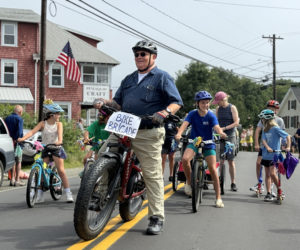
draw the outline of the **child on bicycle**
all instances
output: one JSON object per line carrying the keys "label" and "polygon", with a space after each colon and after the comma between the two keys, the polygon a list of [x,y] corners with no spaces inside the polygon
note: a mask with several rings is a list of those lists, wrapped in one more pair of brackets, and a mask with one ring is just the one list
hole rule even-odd
{"label": "child on bicycle", "polygon": [[[53,144],[57,145],[56,147],[48,148],[42,151],[42,155],[41,156],[44,162],[49,163],[49,158],[48,153],[51,153],[56,166],[58,170],[59,175],[62,180],[64,189],[65,190],[67,202],[70,203],[74,202],[68,179],[65,172],[64,165],[64,159],[67,157],[62,146],[63,140],[63,127],[62,122],[59,121],[60,115],[64,111],[58,104],[54,104],[52,100],[45,100],[43,107],[44,121],[39,122],[35,127],[21,138],[18,139],[19,143],[23,141],[34,135],[37,131],[42,131],[42,144],[44,145]],[[36,203],[40,203],[44,202],[43,191],[39,188],[37,195]]]}
{"label": "child on bicycle", "polygon": [[264,109],[266,110],[262,110],[259,116],[264,126],[262,134],[262,142],[264,147],[262,149],[262,158],[261,163],[265,168],[265,182],[267,190],[267,193],[264,199],[266,201],[272,201],[273,199],[271,192],[271,179],[278,188],[278,178],[275,169],[275,165],[273,161],[274,155],[279,153],[280,151],[281,138],[286,139],[287,143],[285,150],[290,152],[290,147],[291,141],[290,137],[284,130],[280,129],[278,125],[275,121],[275,112],[269,109]]}
{"label": "child on bicycle", "polygon": [[[104,111],[103,110],[99,110],[98,115],[98,120],[92,123],[84,132],[84,140],[83,138],[84,143],[87,143],[92,140],[92,141],[97,143],[97,142],[106,140],[109,136],[111,134],[103,129],[105,128],[108,118],[109,120],[109,115]],[[98,156],[97,154],[102,144],[98,144],[100,145],[94,146],[92,147],[90,151],[88,151],[84,158],[83,162],[84,166],[85,166],[87,159],[91,157],[93,153],[94,150],[95,154],[95,160],[97,160]],[[80,177],[82,177],[83,170],[79,174]]]}
{"label": "child on bicycle", "polygon": [[[219,126],[218,121],[214,113],[209,110],[210,101],[213,97],[206,91],[199,91],[195,96],[196,105],[197,109],[190,111],[188,115],[179,129],[175,137],[176,140],[180,140],[182,133],[191,123],[192,127],[190,138],[191,139],[201,136],[204,141],[213,139],[213,130],[220,134],[222,138],[226,138],[226,135]],[[216,195],[216,201],[215,205],[219,208],[225,207],[221,198],[219,180],[216,167],[216,148],[215,144],[209,144],[205,145],[203,153],[213,180],[214,182],[214,187]],[[191,185],[191,167],[190,163],[196,154],[198,150],[192,143],[188,144],[183,156],[182,159],[183,166],[186,179],[185,191],[186,195],[191,196],[192,192]]]}

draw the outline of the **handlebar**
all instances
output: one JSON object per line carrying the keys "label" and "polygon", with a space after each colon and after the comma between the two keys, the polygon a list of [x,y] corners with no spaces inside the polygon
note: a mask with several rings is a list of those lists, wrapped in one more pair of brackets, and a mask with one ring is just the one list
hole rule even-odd
{"label": "handlebar", "polygon": [[[109,115],[110,115],[115,112],[120,111],[115,108],[107,105],[102,105],[101,109]],[[176,115],[171,114],[169,115],[165,118],[164,122],[170,121],[175,123],[179,123],[180,122],[180,118]],[[143,115],[138,117],[142,118],[140,119],[147,120],[151,120],[153,117],[153,115]]]}

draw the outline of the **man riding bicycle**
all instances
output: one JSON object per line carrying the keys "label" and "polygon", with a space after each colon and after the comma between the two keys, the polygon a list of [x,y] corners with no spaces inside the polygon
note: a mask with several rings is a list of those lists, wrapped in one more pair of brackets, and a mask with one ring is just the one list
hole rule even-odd
{"label": "man riding bicycle", "polygon": [[[94,106],[99,109],[103,104],[111,106],[115,108],[138,116],[153,115],[153,120],[142,120],[136,138],[132,140],[132,147],[141,164],[142,171],[147,190],[147,195],[149,203],[149,208],[148,213],[150,221],[147,230],[147,234],[159,234],[163,231],[164,211],[164,187],[162,171],[162,167],[161,152],[165,134],[165,130],[163,126],[164,119],[170,114],[174,114],[179,110],[183,103],[175,84],[173,80],[168,73],[157,68],[155,62],[157,55],[157,47],[150,41],[143,40],[137,43],[132,49],[134,54],[137,71],[125,77],[112,100],[106,100],[102,99]],[[113,134],[107,140],[108,142],[116,140]],[[105,149],[105,145],[100,150]]]}

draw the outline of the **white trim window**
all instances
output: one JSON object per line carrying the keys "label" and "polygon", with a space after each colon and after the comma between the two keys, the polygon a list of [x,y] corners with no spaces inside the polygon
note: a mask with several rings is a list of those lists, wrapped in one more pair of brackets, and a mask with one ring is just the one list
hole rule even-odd
{"label": "white trim window", "polygon": [[64,88],[64,69],[63,65],[62,65],[58,63],[50,63],[49,72],[49,87],[54,88]]}
{"label": "white trim window", "polygon": [[62,116],[63,118],[67,120],[71,120],[72,116],[72,104],[70,102],[66,102],[54,101],[54,103],[58,104],[64,111],[63,115]]}
{"label": "white trim window", "polygon": [[2,59],[1,62],[1,85],[12,86],[17,86],[17,60],[9,59]]}
{"label": "white trim window", "polygon": [[18,35],[17,37],[18,31],[18,26],[16,22],[2,22],[1,27],[1,45],[4,46],[8,46],[17,47]]}
{"label": "white trim window", "polygon": [[90,84],[96,84],[109,85],[109,81],[110,81],[109,77],[110,73],[110,67],[105,65],[91,65],[85,64],[87,65],[82,65],[82,75],[83,83]]}

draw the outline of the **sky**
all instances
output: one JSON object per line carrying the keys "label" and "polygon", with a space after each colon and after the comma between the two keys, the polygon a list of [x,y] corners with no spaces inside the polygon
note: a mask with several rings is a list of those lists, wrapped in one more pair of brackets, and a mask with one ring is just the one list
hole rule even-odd
{"label": "sky", "polygon": [[[197,60],[205,63],[212,67],[221,67],[227,70],[232,70],[235,74],[247,77],[259,83],[268,78],[271,84],[273,67],[272,60],[272,39],[262,37],[272,37],[275,33],[275,38],[276,58],[276,78],[291,79],[295,81],[300,81],[300,0],[157,0],[85,0],[86,3],[96,8],[95,11],[79,0],[48,0],[47,19],[57,24],[104,39],[98,45],[98,49],[118,60],[121,64],[113,68],[112,75],[112,85],[114,93],[121,81],[125,76],[136,70],[133,54],[131,49],[137,41],[142,40],[145,36],[159,43],[158,50],[157,66],[166,71],[175,79],[178,73],[184,71],[192,61]],[[30,9],[40,14],[41,6],[41,0],[0,0],[0,7]],[[135,35],[98,17],[100,16],[130,30],[134,30]],[[96,16],[70,3],[70,1],[97,14]],[[168,46],[173,52],[163,48]]]}

